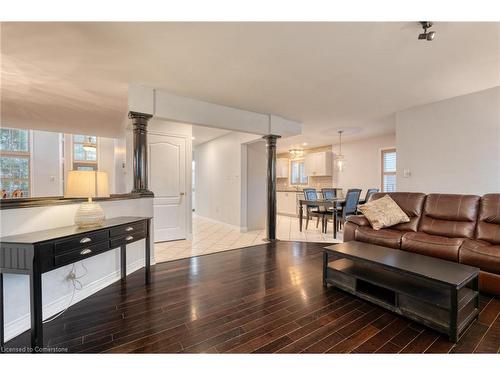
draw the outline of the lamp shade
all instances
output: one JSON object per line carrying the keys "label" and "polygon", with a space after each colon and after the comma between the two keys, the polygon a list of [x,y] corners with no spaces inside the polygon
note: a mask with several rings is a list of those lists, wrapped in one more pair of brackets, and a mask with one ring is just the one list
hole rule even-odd
{"label": "lamp shade", "polygon": [[70,198],[86,198],[105,197],[109,197],[108,177],[106,172],[92,171],[71,170],[68,173],[65,193],[65,197]]}

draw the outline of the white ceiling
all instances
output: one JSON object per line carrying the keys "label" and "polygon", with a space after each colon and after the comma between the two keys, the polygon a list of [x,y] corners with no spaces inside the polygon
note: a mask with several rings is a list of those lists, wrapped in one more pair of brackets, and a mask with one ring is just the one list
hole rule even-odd
{"label": "white ceiling", "polygon": [[434,29],[437,33],[434,42],[418,41],[417,36],[421,30],[417,22],[386,23],[350,23],[3,23],[1,36],[2,102],[2,125],[37,128],[112,136],[119,135],[127,108],[127,88],[129,83],[137,83],[165,89],[177,94],[244,109],[265,113],[274,113],[303,123],[303,135],[279,141],[281,149],[306,142],[312,147],[337,140],[336,131],[341,127],[347,129],[345,140],[363,138],[394,131],[393,113],[403,109],[500,85],[500,23],[436,23]]}

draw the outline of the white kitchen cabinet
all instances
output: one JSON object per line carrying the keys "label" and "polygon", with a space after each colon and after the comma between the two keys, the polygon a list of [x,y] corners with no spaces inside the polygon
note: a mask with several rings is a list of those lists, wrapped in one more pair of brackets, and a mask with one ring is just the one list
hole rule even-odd
{"label": "white kitchen cabinet", "polygon": [[289,192],[277,191],[277,213],[282,215],[297,216],[298,214],[297,197],[302,193],[293,192]]}
{"label": "white kitchen cabinet", "polygon": [[288,178],[289,172],[289,160],[286,158],[278,158],[277,161],[276,170],[276,174],[277,178]]}
{"label": "white kitchen cabinet", "polygon": [[305,159],[304,163],[305,169],[305,174],[308,176],[331,176],[333,171],[333,167],[332,160],[333,162],[332,152],[324,151],[326,152],[320,152],[312,153],[305,155]]}

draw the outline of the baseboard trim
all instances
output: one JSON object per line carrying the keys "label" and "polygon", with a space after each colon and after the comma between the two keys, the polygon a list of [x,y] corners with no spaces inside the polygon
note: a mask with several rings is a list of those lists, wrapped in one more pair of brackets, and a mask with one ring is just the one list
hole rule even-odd
{"label": "baseboard trim", "polygon": [[[121,273],[119,269],[102,278],[94,281],[86,285],[80,290],[76,290],[71,306],[81,301],[102,289],[121,279]],[[12,321],[5,324],[5,342],[10,340],[28,330],[30,330],[31,325],[30,318],[30,314],[28,313]],[[43,319],[46,319],[57,314],[67,308],[70,299],[73,292],[70,293],[62,297],[43,306]],[[130,274],[144,267],[146,259],[142,258],[134,262],[127,264],[127,274]]]}

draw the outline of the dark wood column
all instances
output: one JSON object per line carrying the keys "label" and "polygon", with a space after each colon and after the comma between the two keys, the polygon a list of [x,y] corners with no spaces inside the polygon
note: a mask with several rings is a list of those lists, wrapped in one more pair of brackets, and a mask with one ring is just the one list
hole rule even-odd
{"label": "dark wood column", "polygon": [[152,118],[152,115],[138,112],[129,112],[129,118],[132,119],[133,129],[133,179],[134,185],[132,193],[149,194],[153,194],[148,188],[148,177],[147,175],[148,161],[147,128],[148,121]]}
{"label": "dark wood column", "polygon": [[272,241],[276,241],[276,216],[277,212],[276,205],[276,140],[281,137],[278,135],[267,135],[263,137],[266,141],[267,155],[267,229],[266,227],[267,235],[267,240]]}

